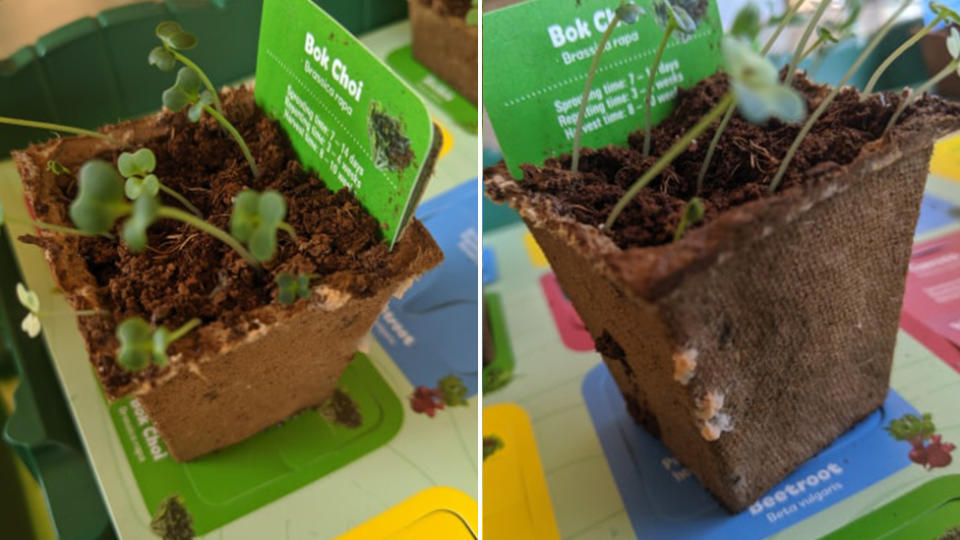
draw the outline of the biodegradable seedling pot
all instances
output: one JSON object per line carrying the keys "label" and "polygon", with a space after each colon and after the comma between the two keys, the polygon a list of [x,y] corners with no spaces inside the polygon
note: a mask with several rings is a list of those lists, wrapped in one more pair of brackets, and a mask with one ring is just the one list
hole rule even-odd
{"label": "biodegradable seedling pot", "polygon": [[412,46],[414,58],[452,86],[475,105],[478,100],[478,27],[467,23],[463,15],[470,9],[470,0],[408,0],[413,39]]}
{"label": "biodegradable seedling pot", "polygon": [[[885,108],[877,95],[860,109],[858,93],[848,90],[834,107],[849,106],[851,111],[882,110],[885,118],[860,118],[847,122],[878,133],[877,139],[854,149],[849,163],[830,161],[842,141],[853,140],[861,132],[842,126],[816,130],[785,187],[772,196],[745,188],[728,192],[732,203],[719,212],[707,196],[707,221],[676,243],[668,241],[684,205],[665,195],[697,174],[706,144],[690,149],[660,181],[650,185],[610,235],[598,229],[618,194],[644,171],[637,162],[624,166],[618,159],[637,155],[638,135],[631,137],[632,150],[613,148],[584,152],[582,175],[569,173],[569,158],[548,161],[544,167],[524,166],[524,179],[512,179],[503,164],[485,171],[486,195],[517,209],[548,258],[562,286],[582,318],[619,387],[634,419],[662,441],[730,511],[742,511],[796,468],[878,407],[887,395],[907,265],[934,140],[960,127],[960,108],[929,97],[884,139],[878,138],[899,97],[888,93]],[[753,161],[734,163],[719,158],[716,168],[742,175],[755,172],[768,180],[779,164],[759,146],[769,137],[790,142],[796,129],[773,121],[751,133],[737,116],[718,155],[746,151]],[[678,110],[707,111],[703,102],[725,94],[715,79],[681,95]],[[654,131],[656,156],[693,122],[689,118],[671,126],[670,118]],[[661,219],[671,222],[648,246],[620,247],[622,234],[645,235]],[[568,198],[599,186],[609,193],[594,199],[601,211]],[[827,91],[801,78],[797,81],[812,107]],[[534,187],[547,177],[571,186],[564,196]],[[580,219],[597,212],[597,221]],[[824,118],[837,119],[832,108]]]}
{"label": "biodegradable seedling pot", "polygon": [[[227,229],[232,198],[245,187],[280,190],[289,204],[288,220],[298,232],[298,240],[281,234],[277,257],[258,271],[221,242],[170,220],[158,222],[150,230],[150,249],[135,255],[114,239],[74,237],[41,232],[23,239],[42,247],[59,287],[74,310],[103,310],[104,315],[84,317],[78,322],[89,355],[108,398],[133,396],[140,402],[176,460],[187,461],[242,440],[305,409],[317,406],[329,399],[358,345],[392,295],[402,294],[414,279],[441,262],[442,253],[421,223],[413,220],[393,250],[389,252],[376,222],[347,190],[335,194],[301,168],[280,128],[254,105],[252,91],[245,88],[222,94],[227,114],[245,136],[263,172],[255,181],[236,145],[211,118],[192,124],[182,114],[167,112],[101,129],[131,147],[149,147],[157,153],[160,180],[192,199],[214,225]],[[40,221],[69,226],[68,207],[77,182],[72,175],[56,175],[47,170],[47,160],[56,160],[74,171],[91,158],[113,160],[120,151],[101,139],[72,137],[52,140],[14,153],[30,207]],[[115,329],[122,319],[135,315],[172,329],[196,316],[204,324],[170,347],[170,365],[129,372],[117,365]],[[272,278],[282,272],[315,274],[310,298],[288,307],[278,304]]]}

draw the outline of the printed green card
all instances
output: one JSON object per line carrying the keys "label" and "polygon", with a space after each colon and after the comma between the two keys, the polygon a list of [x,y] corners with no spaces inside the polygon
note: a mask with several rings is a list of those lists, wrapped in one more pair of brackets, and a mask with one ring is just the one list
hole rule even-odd
{"label": "printed green card", "polygon": [[316,172],[334,191],[344,187],[353,191],[371,214],[381,222],[385,237],[392,247],[412,215],[427,182],[440,142],[424,104],[409,87],[340,24],[309,0],[265,0],[258,52],[255,95],[257,103],[282,124],[305,168]]}
{"label": "printed green card", "polygon": [[[483,100],[506,160],[514,175],[520,175],[518,165],[525,163],[540,164],[547,158],[571,151],[579,109],[588,73],[600,40],[614,16],[620,0],[584,0],[579,4],[572,0],[530,0],[487,13],[483,17]],[[645,12],[634,25],[622,23],[614,30],[601,59],[589,98],[583,131],[583,147],[597,147],[609,144],[625,145],[629,133],[645,127],[644,100],[654,57],[664,32],[654,15],[653,0],[637,0]],[[722,25],[715,0],[676,0],[699,22],[696,32],[687,37],[675,32],[666,48],[653,88],[652,122],[657,123],[671,112],[677,89],[689,87],[715,72],[721,64]]]}

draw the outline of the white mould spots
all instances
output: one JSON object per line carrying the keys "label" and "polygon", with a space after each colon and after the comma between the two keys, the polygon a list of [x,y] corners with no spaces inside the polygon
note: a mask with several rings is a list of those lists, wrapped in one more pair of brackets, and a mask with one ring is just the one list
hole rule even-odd
{"label": "white mould spots", "polygon": [[681,385],[686,386],[694,376],[697,365],[698,350],[689,347],[688,349],[674,353],[673,357],[674,365],[674,380],[680,383]]}
{"label": "white mould spots", "polygon": [[703,420],[707,420],[717,415],[720,410],[723,406],[725,397],[723,393],[715,391],[709,391],[704,397],[696,399],[696,410],[695,414],[698,419]]}
{"label": "white mould spots", "polygon": [[337,290],[325,285],[321,285],[314,288],[314,294],[313,299],[319,308],[325,311],[335,311],[343,307],[353,296],[349,293]]}
{"label": "white mould spots", "polygon": [[724,404],[724,393],[716,391],[709,391],[702,397],[695,400],[696,407],[695,412],[696,421],[700,429],[700,433],[703,438],[708,441],[715,441],[719,439],[723,432],[733,431],[733,421],[729,414],[721,411]]}

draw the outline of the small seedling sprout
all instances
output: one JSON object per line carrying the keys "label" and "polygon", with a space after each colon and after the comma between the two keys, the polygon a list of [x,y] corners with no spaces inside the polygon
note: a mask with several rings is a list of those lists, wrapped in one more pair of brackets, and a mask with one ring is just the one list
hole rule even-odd
{"label": "small seedling sprout", "polygon": [[296,234],[294,230],[288,223],[284,222],[287,210],[285,201],[279,192],[271,190],[261,193],[248,189],[243,191],[236,196],[230,222],[231,232],[235,238],[246,244],[255,258],[262,262],[272,259],[277,249],[277,230],[283,230],[296,240]]}
{"label": "small seedling sprout", "polygon": [[911,4],[911,0],[904,0],[899,7],[885,23],[851,66],[840,81],[822,101],[810,116],[789,149],[769,187],[771,193],[776,191],[805,137],[809,134],[817,120],[822,116],[833,102],[841,90],[862,65],[891,30],[899,17]]}
{"label": "small seedling sprout", "polygon": [[938,84],[944,79],[954,73],[960,74],[960,32],[955,28],[951,28],[949,36],[946,41],[948,52],[952,58],[951,62],[933,77],[903,99],[893,115],[891,117],[884,131],[884,136],[891,130],[908,107],[932,88]]}
{"label": "small seedling sprout", "polygon": [[197,46],[198,40],[194,35],[184,30],[176,21],[166,21],[159,24],[155,29],[155,34],[163,44],[151,50],[148,57],[148,62],[162,71],[169,72],[175,68],[178,61],[196,73],[209,93],[210,99],[215,109],[223,115],[223,108],[216,89],[209,78],[200,67],[179,51],[189,50]]}
{"label": "small seedling sprout", "polygon": [[117,146],[123,146],[120,141],[106,134],[91,130],[69,126],[51,123],[34,121],[0,116],[0,124],[4,124],[23,127],[42,129],[76,135],[95,137],[106,141]]}
{"label": "small seedling sprout", "polygon": [[229,133],[239,146],[255,177],[259,177],[259,170],[250,150],[243,138],[237,130],[222,113],[210,104],[215,102],[216,96],[209,90],[201,90],[202,84],[197,72],[188,67],[183,67],[179,71],[174,85],[163,93],[163,104],[172,111],[178,112],[188,107],[187,115],[190,121],[195,122],[199,121],[202,116],[203,112],[207,112]]}
{"label": "small seedling sprout", "polygon": [[697,224],[703,219],[705,211],[702,200],[698,197],[693,197],[687,204],[681,217],[681,220],[674,234],[674,242],[678,241],[682,239],[687,229]]}
{"label": "small seedling sprout", "polygon": [[[28,312],[21,323],[21,329],[31,338],[36,338],[40,333],[42,329],[41,317],[51,316],[55,314],[42,311],[38,295],[21,283],[17,283],[16,288],[16,294],[19,302]],[[73,315],[80,316],[90,316],[103,314],[103,312],[96,310],[80,310],[82,311],[72,312]]]}
{"label": "small seedling sprout", "polygon": [[621,21],[628,24],[633,24],[645,13],[643,9],[631,2],[622,1],[615,11],[614,17],[609,23],[597,47],[586,81],[579,109],[573,144],[571,171],[576,174],[579,170],[579,164],[582,141],[582,132],[590,93],[600,60],[606,48],[608,42],[613,32]]}
{"label": "small seedling sprout", "polygon": [[930,7],[936,16],[930,23],[914,34],[911,38],[906,41],[885,59],[875,71],[864,88],[861,98],[863,101],[871,94],[882,76],[891,65],[903,54],[942,23],[948,21],[953,24],[960,24],[960,14],[938,2],[930,2]]}
{"label": "small seedling sprout", "polygon": [[314,275],[293,275],[284,273],[277,276],[275,280],[278,290],[277,298],[279,303],[286,306],[292,305],[299,299],[308,299],[311,294],[310,282]]}
{"label": "small seedling sprout", "polygon": [[222,230],[193,215],[176,208],[161,206],[155,198],[142,195],[132,206],[124,197],[123,183],[117,170],[110,164],[101,160],[91,160],[80,169],[78,193],[69,210],[70,218],[81,230],[90,234],[104,234],[112,230],[119,219],[132,216],[124,225],[123,238],[132,252],[139,252],[146,248],[146,230],[158,217],[180,221],[214,237],[234,249],[251,265],[259,268],[258,260],[249,253],[240,242]]}
{"label": "small seedling sprout", "polygon": [[732,90],[723,98],[692,128],[679,140],[638,180],[631,186],[627,192],[617,203],[604,225],[604,230],[611,230],[616,220],[626,207],[646,185],[659,175],[667,166],[688,148],[690,144],[706,130],[730,107],[736,103],[743,117],[752,122],[763,122],[773,116],[789,121],[799,121],[805,113],[805,103],[796,91],[780,84],[776,68],[767,60],[753,51],[749,46],[735,38],[727,37],[723,43],[723,54]]}
{"label": "small seedling sprout", "polygon": [[162,326],[154,331],[146,321],[138,317],[133,317],[125,320],[117,327],[116,335],[120,343],[117,359],[118,364],[127,371],[138,371],[147,367],[152,363],[162,368],[170,364],[167,352],[169,346],[183,337],[201,324],[201,319],[193,319],[178,329],[171,332]]}
{"label": "small seedling sprout", "polygon": [[654,0],[653,5],[655,17],[658,23],[665,31],[654,57],[653,63],[649,72],[644,106],[645,112],[645,133],[643,149],[643,156],[649,156],[651,151],[652,119],[652,110],[654,85],[661,62],[668,43],[675,31],[687,36],[694,34],[699,26],[700,21],[680,5],[680,0]]}
{"label": "small seedling sprout", "polygon": [[813,16],[808,23],[797,46],[788,68],[785,83],[788,87],[791,85],[798,66],[802,60],[808,43],[819,23],[831,3],[831,0],[821,0],[819,5]]}
{"label": "small seedling sprout", "polygon": [[47,171],[52,173],[57,176],[64,175],[72,175],[72,171],[61,163],[55,160],[48,160],[47,165]]}
{"label": "small seedling sprout", "polygon": [[156,197],[160,191],[175,199],[197,217],[202,217],[201,212],[183,196],[171,188],[162,183],[154,173],[156,162],[155,154],[149,148],[142,148],[133,153],[125,152],[120,155],[117,162],[119,172],[125,179],[124,191],[129,200],[138,200],[143,194],[152,197]]}

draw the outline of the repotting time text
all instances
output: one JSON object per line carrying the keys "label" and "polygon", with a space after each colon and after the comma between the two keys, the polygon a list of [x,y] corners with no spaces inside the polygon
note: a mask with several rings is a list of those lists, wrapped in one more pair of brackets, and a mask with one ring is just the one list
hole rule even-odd
{"label": "repotting time text", "polygon": [[[585,83],[600,42],[615,20],[618,0],[586,1],[527,0],[508,9],[490,11],[484,14],[484,43],[483,82],[484,105],[501,144],[504,160],[515,174],[522,174],[518,166],[523,163],[540,164],[546,158],[571,150]],[[649,7],[649,2],[642,2],[647,13],[632,24],[618,24],[611,32],[596,71],[584,121],[582,143],[586,148],[625,143],[630,133],[644,126],[646,88],[655,55],[663,35]],[[669,114],[678,87],[687,87],[716,72],[721,63],[720,46],[722,31],[716,0],[709,0],[705,15],[697,31],[690,38],[672,40],[665,49],[653,93],[651,122],[657,123]]]}
{"label": "repotting time text", "polygon": [[[314,35],[310,32],[306,32],[304,49],[305,53],[309,56],[339,84],[356,103],[360,103],[364,85],[362,80],[354,79],[351,75],[346,64],[340,59],[331,57],[327,46],[318,46]],[[314,70],[310,75],[319,83],[317,74]]]}

